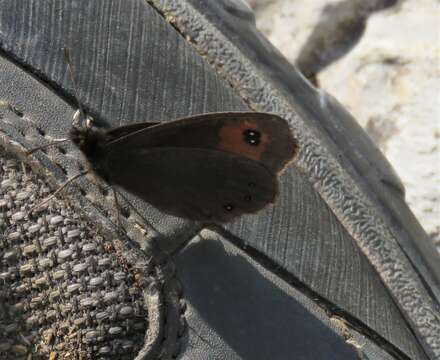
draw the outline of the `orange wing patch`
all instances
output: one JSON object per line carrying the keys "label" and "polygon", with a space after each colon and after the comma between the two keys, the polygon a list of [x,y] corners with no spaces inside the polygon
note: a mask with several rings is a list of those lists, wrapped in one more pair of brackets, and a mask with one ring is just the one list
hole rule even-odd
{"label": "orange wing patch", "polygon": [[227,124],[220,128],[220,141],[217,146],[218,149],[226,152],[230,152],[239,155],[255,160],[260,160],[262,155],[264,152],[269,141],[268,135],[260,131],[255,123],[247,121],[233,124]]}

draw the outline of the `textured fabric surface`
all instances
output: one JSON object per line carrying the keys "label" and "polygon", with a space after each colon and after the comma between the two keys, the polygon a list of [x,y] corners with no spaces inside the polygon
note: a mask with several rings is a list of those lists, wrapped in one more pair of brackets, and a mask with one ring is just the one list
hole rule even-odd
{"label": "textured fabric surface", "polygon": [[33,354],[32,358],[53,359],[84,358],[121,359],[133,359],[143,344],[148,323],[146,307],[139,278],[112,244],[100,236],[95,226],[83,219],[64,201],[57,199],[49,203],[43,211],[37,211],[28,216],[28,211],[51,193],[49,186],[22,163],[0,152],[0,221],[2,232],[0,239],[0,359],[28,359],[29,354]]}

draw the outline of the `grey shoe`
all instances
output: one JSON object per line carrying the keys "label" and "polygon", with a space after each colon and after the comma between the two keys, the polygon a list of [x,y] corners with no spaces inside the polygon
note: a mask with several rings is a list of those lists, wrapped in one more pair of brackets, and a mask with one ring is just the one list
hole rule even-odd
{"label": "grey shoe", "polygon": [[[9,359],[257,359],[438,359],[440,355],[440,262],[434,247],[404,202],[404,188],[384,157],[346,111],[334,99],[312,87],[255,29],[253,13],[240,1],[155,0],[35,1],[4,0],[0,4],[0,175],[1,257],[0,358]],[[280,197],[275,205],[224,227],[209,227],[168,216],[124,191],[120,227],[111,189],[100,180],[84,177],[65,189],[56,200],[29,216],[27,211],[52,193],[65,180],[83,170],[86,162],[70,142],[27,156],[23,151],[67,135],[77,106],[61,48],[71,47],[80,101],[99,126],[107,128],[144,121],[165,121],[202,112],[253,110],[277,113],[288,121],[300,144],[299,160],[282,175]]]}

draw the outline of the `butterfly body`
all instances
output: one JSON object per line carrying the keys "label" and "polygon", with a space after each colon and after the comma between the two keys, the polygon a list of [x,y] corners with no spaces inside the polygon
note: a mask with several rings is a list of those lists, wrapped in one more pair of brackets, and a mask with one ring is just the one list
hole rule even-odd
{"label": "butterfly body", "polygon": [[278,189],[277,174],[292,160],[297,150],[297,145],[286,122],[275,115],[260,113],[214,113],[200,115],[163,124],[143,123],[124,126],[108,130],[72,128],[70,138],[86,156],[94,172],[110,184],[119,186],[136,195],[166,213],[192,220],[207,222],[224,222],[229,221],[244,213],[254,213],[275,200]]}
{"label": "butterfly body", "polygon": [[69,137],[72,142],[77,146],[86,157],[92,168],[95,172],[102,176],[99,170],[105,164],[101,161],[104,158],[102,145],[106,144],[107,138],[105,130],[100,130],[92,128],[84,128],[72,127],[69,133]]}

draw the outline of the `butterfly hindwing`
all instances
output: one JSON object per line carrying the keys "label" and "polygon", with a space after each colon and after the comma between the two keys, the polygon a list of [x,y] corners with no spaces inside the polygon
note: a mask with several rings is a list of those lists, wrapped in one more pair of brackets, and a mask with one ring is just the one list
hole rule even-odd
{"label": "butterfly hindwing", "polygon": [[192,220],[211,222],[225,222],[245,213],[253,213],[261,209],[266,205],[274,201],[277,193],[277,179],[275,174],[258,162],[235,154],[206,149],[162,147],[144,147],[122,153],[110,151],[104,176],[113,184],[120,186],[150,203],[163,212]]}

